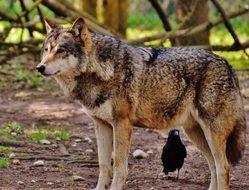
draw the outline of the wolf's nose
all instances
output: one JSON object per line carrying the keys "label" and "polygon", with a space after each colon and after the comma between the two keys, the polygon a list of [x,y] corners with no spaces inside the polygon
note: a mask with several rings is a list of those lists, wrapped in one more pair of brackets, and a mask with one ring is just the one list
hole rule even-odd
{"label": "wolf's nose", "polygon": [[37,66],[36,68],[38,72],[43,73],[45,70],[45,66],[43,65],[39,65],[41,66]]}

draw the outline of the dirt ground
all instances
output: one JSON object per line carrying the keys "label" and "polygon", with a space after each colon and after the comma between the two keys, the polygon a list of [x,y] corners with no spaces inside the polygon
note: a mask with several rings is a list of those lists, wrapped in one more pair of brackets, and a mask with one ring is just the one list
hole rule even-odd
{"label": "dirt ground", "polygon": [[[0,190],[29,189],[68,189],[93,189],[97,182],[98,170],[96,146],[96,139],[94,135],[94,130],[92,122],[83,112],[81,108],[78,104],[69,102],[64,98],[59,89],[55,88],[54,90],[40,89],[39,91],[35,90],[21,90],[5,89],[0,94],[0,127],[1,129],[6,121],[14,121],[18,122],[27,129],[31,129],[33,125],[46,126],[55,129],[63,129],[72,131],[73,135],[70,141],[64,142],[58,141],[54,139],[48,139],[53,143],[49,145],[36,144],[29,141],[27,137],[21,137],[24,143],[17,147],[13,150],[20,162],[17,165],[11,162],[8,168],[4,169],[0,169]],[[205,159],[183,133],[180,134],[187,149],[187,157],[183,166],[180,172],[180,179],[176,181],[176,173],[171,173],[168,177],[161,174],[162,170],[162,164],[160,159],[162,148],[166,140],[154,131],[139,128],[135,128],[133,133],[131,151],[129,159],[129,175],[124,189],[135,190],[158,190],[162,189],[179,190],[198,190],[207,189],[210,181],[210,175],[207,163]],[[247,142],[246,150],[242,159],[239,165],[231,168],[230,179],[230,189],[249,190],[249,142]],[[131,153],[137,148],[152,152],[146,159],[134,159]],[[44,160],[44,166],[36,167],[32,165],[37,160]],[[245,108],[248,120],[249,114],[249,101],[245,97]],[[60,148],[61,143],[70,154],[68,155],[63,155]],[[73,180],[72,175],[77,175],[83,177],[79,180]],[[242,84],[245,86],[249,85],[248,80]],[[86,137],[90,138],[92,142],[86,139]]]}

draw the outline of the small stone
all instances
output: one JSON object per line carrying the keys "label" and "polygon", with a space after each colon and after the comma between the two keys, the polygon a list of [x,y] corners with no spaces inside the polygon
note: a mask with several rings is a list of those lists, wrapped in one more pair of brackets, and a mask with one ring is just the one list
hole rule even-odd
{"label": "small stone", "polygon": [[17,134],[18,133],[14,132],[9,133],[13,136],[17,136]]}
{"label": "small stone", "polygon": [[88,137],[84,138],[84,141],[87,141],[88,143],[92,143],[92,139]]}
{"label": "small stone", "polygon": [[74,175],[71,177],[73,181],[84,181],[85,179],[83,177],[76,175]]}
{"label": "small stone", "polygon": [[69,153],[67,149],[63,144],[59,144],[59,151],[63,154],[61,155],[68,156],[69,154]]}
{"label": "small stone", "polygon": [[86,149],[85,152],[88,153],[92,153],[93,151],[93,149]]}
{"label": "small stone", "polygon": [[73,140],[77,143],[83,142],[82,141],[82,140],[78,138],[78,139]]}
{"label": "small stone", "polygon": [[148,150],[147,153],[148,154],[153,154],[153,151],[152,150]]}
{"label": "small stone", "polygon": [[16,156],[15,153],[10,153],[9,156],[10,159],[14,158]]}
{"label": "small stone", "polygon": [[160,178],[164,178],[166,176],[165,173],[161,172],[158,174],[159,179]]}
{"label": "small stone", "polygon": [[14,165],[19,165],[20,164],[20,160],[16,159],[13,159],[12,162]]}
{"label": "small stone", "polygon": [[52,143],[50,141],[46,139],[42,139],[41,141],[40,139],[40,144],[49,145]]}
{"label": "small stone", "polygon": [[53,185],[55,183],[51,182],[47,182],[47,185]]}
{"label": "small stone", "polygon": [[34,162],[33,165],[34,166],[44,166],[44,164],[45,164],[43,160],[38,160]]}
{"label": "small stone", "polygon": [[35,180],[31,180],[32,183],[36,183],[36,181]]}
{"label": "small stone", "polygon": [[135,158],[139,158],[138,159],[149,157],[147,156],[149,155],[140,149],[136,149],[133,153],[133,157]]}
{"label": "small stone", "polygon": [[56,144],[52,144],[52,147],[57,148],[59,146]]}
{"label": "small stone", "polygon": [[72,147],[76,147],[77,145],[77,143],[72,143],[71,145]]}
{"label": "small stone", "polygon": [[21,181],[16,182],[20,185],[24,185],[24,183],[25,182]]}
{"label": "small stone", "polygon": [[93,129],[94,128],[94,124],[92,123],[88,123],[87,128],[88,129]]}

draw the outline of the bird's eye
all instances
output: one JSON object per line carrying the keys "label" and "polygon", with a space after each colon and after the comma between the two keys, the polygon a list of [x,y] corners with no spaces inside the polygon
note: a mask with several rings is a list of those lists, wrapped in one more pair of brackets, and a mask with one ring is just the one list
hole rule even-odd
{"label": "bird's eye", "polygon": [[57,51],[57,53],[61,53],[65,52],[65,49],[61,48],[60,47]]}
{"label": "bird's eye", "polygon": [[44,50],[46,53],[48,51],[48,47],[47,46]]}

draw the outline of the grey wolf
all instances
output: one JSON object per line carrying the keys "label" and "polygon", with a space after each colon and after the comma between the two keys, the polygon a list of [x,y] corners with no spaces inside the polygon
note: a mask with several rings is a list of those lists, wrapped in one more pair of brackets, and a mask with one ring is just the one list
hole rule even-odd
{"label": "grey wolf", "polygon": [[179,177],[179,171],[182,167],[185,159],[187,155],[187,152],[185,147],[180,138],[180,131],[177,129],[173,129],[171,130],[170,130],[167,141],[163,149],[161,158],[163,163],[163,167],[164,167],[163,171],[167,176],[168,174],[168,172],[173,172],[177,169],[178,170],[177,179],[178,181]]}
{"label": "grey wolf", "polygon": [[[64,29],[46,19],[47,36],[44,42],[41,53],[41,62],[36,68],[42,75],[53,77],[59,84],[67,97],[79,101],[87,113],[94,121],[98,147],[99,177],[96,190],[108,189],[112,175],[111,190],[122,190],[128,173],[128,157],[132,131],[134,126],[156,129],[169,129],[181,126],[192,141],[200,150],[207,159],[211,174],[211,181],[209,189],[229,190],[229,163],[234,164],[238,163],[245,147],[246,126],[241,95],[240,96],[238,81],[232,68],[224,59],[210,52],[199,49],[183,48],[155,48],[133,47],[118,39],[89,31],[83,18],[79,18],[73,23],[71,28]],[[111,167],[111,159],[112,149],[114,153],[114,163]]]}

